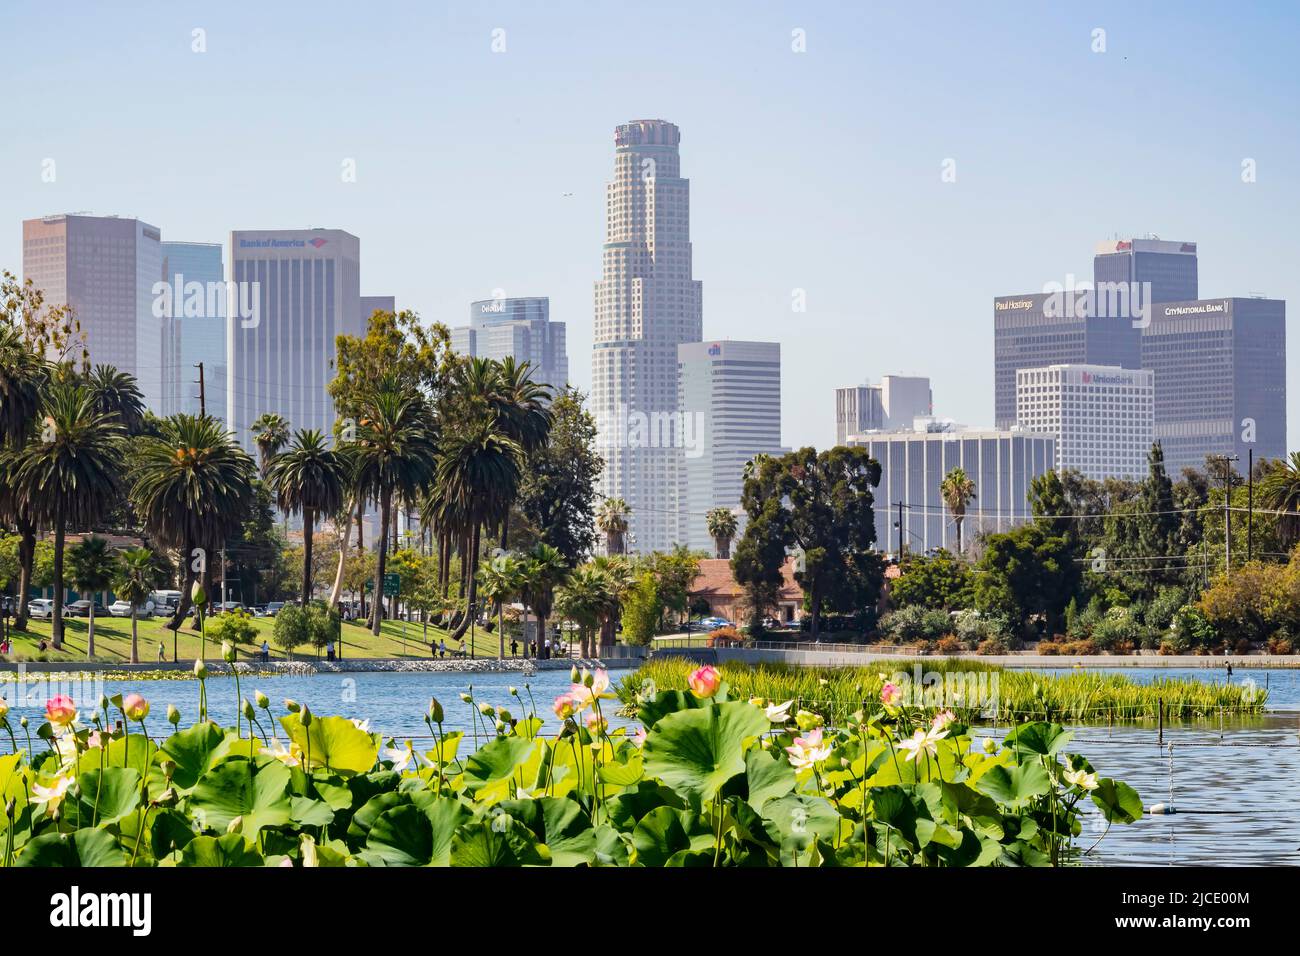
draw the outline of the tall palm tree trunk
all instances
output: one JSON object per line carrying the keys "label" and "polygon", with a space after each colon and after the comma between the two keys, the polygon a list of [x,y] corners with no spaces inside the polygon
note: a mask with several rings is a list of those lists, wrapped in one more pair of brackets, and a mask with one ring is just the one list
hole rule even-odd
{"label": "tall palm tree trunk", "polygon": [[25,632],[28,619],[28,596],[30,591],[33,573],[36,539],[35,527],[33,523],[20,517],[17,523],[20,538],[18,552],[20,566],[19,577],[19,585],[14,628]]}
{"label": "tall palm tree trunk", "polygon": [[346,561],[352,526],[352,510],[350,506],[347,510],[348,517],[344,520],[343,529],[343,537],[341,542],[335,576],[331,589],[329,601],[330,607],[337,607],[341,596]]}
{"label": "tall palm tree trunk", "polygon": [[468,575],[468,599],[465,615],[450,636],[457,640],[461,639],[475,617],[475,604],[477,597],[477,579],[475,573],[477,569],[477,558],[480,540],[481,526],[480,522],[475,522],[473,528],[468,554],[463,559],[462,583]]}
{"label": "tall palm tree trunk", "polygon": [[504,609],[504,598],[499,598],[497,602],[498,614],[498,628],[499,642],[498,659],[503,660],[505,656],[505,650]]}
{"label": "tall palm tree trunk", "polygon": [[131,622],[132,628],[132,637],[130,663],[135,664],[139,664],[138,645],[138,608],[133,603],[132,608],[132,618]]}
{"label": "tall palm tree trunk", "polygon": [[377,558],[376,575],[373,588],[372,615],[371,631],[373,636],[379,636],[383,614],[383,582],[386,564],[391,502],[391,490],[384,488],[380,496],[380,530],[377,542]]}
{"label": "tall palm tree trunk", "polygon": [[302,605],[305,610],[311,599],[312,590],[313,538],[314,509],[305,506],[303,510],[304,530],[304,566],[302,584]]}
{"label": "tall palm tree trunk", "polygon": [[63,506],[61,500],[56,506],[54,567],[53,572],[54,582],[54,602],[52,622],[52,646],[56,649],[61,649],[63,642],[63,605],[65,533],[65,520],[63,516]]}
{"label": "tall palm tree trunk", "polygon": [[95,596],[92,594],[88,611],[88,637],[87,660],[93,659],[95,648]]}

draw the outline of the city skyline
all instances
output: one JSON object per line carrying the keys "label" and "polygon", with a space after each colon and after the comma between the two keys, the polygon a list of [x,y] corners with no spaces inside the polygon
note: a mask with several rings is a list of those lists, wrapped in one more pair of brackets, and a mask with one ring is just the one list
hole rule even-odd
{"label": "city skyline", "polygon": [[[110,11],[86,10],[86,36],[65,37],[23,5],[7,7],[0,22],[31,39],[6,65],[16,79],[55,38],[80,57],[42,93],[41,112],[19,99],[12,145],[0,159],[9,188],[1,198],[0,265],[20,270],[19,220],[84,209],[156,223],[167,239],[219,243],[232,228],[335,226],[367,243],[367,287],[386,289],[428,321],[459,324],[465,304],[493,292],[544,294],[569,324],[569,352],[584,356],[591,343],[591,247],[599,241],[609,128],[634,116],[663,116],[684,130],[683,153],[697,194],[692,209],[696,273],[709,283],[707,332],[719,337],[781,341],[788,387],[783,396],[783,438],[788,446],[832,444],[829,389],[800,388],[802,380],[862,381],[893,372],[932,377],[937,408],[963,408],[972,426],[994,424],[989,298],[1091,273],[1091,243],[1108,235],[1188,236],[1201,246],[1200,296],[1300,296],[1284,211],[1297,205],[1295,132],[1268,120],[1295,93],[1281,40],[1296,24],[1291,11],[1255,9],[1179,22],[1111,3],[1080,12],[1031,10],[1017,24],[951,5],[922,29],[894,10],[755,11],[743,23],[727,12],[697,16],[698,30],[639,25],[675,65],[670,74],[603,48],[576,8],[540,12],[507,3],[485,12],[459,6],[427,17],[407,38],[364,23],[346,38],[314,35],[311,55],[280,41],[299,26],[287,12],[268,10],[256,36],[234,14],[204,13],[207,52],[191,51],[194,16],[166,9],[127,30]],[[444,56],[431,69],[443,82],[481,87],[473,108],[437,97],[424,123],[406,117],[407,94],[381,105],[375,97],[413,76],[397,56],[396,75],[349,65],[323,83],[288,83],[337,44],[392,42],[401,54],[434,36]],[[170,108],[190,90],[219,105],[267,85],[304,107],[294,138],[275,133],[269,119],[244,113],[237,133],[258,143],[255,151],[155,150],[157,116],[169,117],[162,135],[177,144],[212,140],[211,116]],[[189,87],[156,90],[156,106],[114,112],[115,125],[53,126],[47,117],[121,96],[127,77],[85,82],[103,57],[102,48],[142,50]],[[1108,101],[1107,118],[1081,151],[1010,151],[980,123],[1051,141],[1032,119],[1085,98]],[[908,42],[856,57],[863,37],[892,32]],[[1019,50],[1017,71],[983,63],[992,47]],[[274,43],[280,63],[274,79],[250,65]],[[702,84],[718,67],[737,76],[736,92]],[[1214,39],[1217,56],[1190,61],[1179,54]],[[590,390],[588,363],[575,361],[572,384]],[[1300,446],[1300,409],[1290,408],[1290,447]],[[506,29],[506,53],[492,53],[492,30]],[[1091,31],[1106,29],[1107,51],[1092,52]],[[791,51],[794,29],[806,30],[806,53]],[[1258,163],[1258,181],[1242,182],[1245,159]],[[955,159],[956,182],[942,182],[942,162]],[[808,311],[792,312],[791,295],[802,289]],[[347,159],[356,162],[356,182],[340,181]],[[756,149],[755,129],[779,129]],[[48,158],[58,169],[53,183],[41,179]],[[747,59],[765,66],[751,75],[736,68]],[[869,94],[874,85],[906,96]],[[526,224],[505,236],[500,223]]]}

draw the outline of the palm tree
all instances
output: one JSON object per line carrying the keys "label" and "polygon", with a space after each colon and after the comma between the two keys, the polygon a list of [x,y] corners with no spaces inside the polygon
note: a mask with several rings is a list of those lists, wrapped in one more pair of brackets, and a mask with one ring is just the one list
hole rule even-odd
{"label": "palm tree", "polygon": [[962,528],[968,503],[976,498],[976,485],[961,467],[955,467],[946,474],[941,483],[940,488],[941,497],[952,515],[956,527],[958,552],[962,552]]}
{"label": "palm tree", "polygon": [[146,411],[142,395],[135,377],[112,366],[99,364],[86,377],[86,385],[94,396],[96,406],[99,411],[114,418],[130,436],[141,433]]}
{"label": "palm tree", "polygon": [[269,472],[271,461],[289,441],[291,428],[288,420],[278,413],[263,413],[250,426],[259,454],[259,465],[261,473],[264,478]]}
{"label": "palm tree", "polygon": [[479,588],[488,600],[495,602],[498,615],[498,634],[499,642],[498,659],[505,659],[505,633],[504,603],[521,589],[522,569],[519,560],[513,555],[505,553],[498,555],[488,564],[478,569]]}
{"label": "palm tree", "polygon": [[[21,328],[4,320],[0,325],[0,475],[12,475],[16,469],[22,449],[31,437],[49,375],[49,365],[40,354],[29,346]],[[15,627],[19,630],[26,630],[27,600],[32,578],[36,541],[36,523],[17,495],[11,481],[0,482],[0,521],[14,525],[19,535],[18,557],[19,573]]]}
{"label": "palm tree", "polygon": [[729,509],[722,507],[716,507],[706,513],[706,522],[708,530],[715,543],[716,557],[720,559],[729,559],[730,544],[736,533],[738,525],[735,513]]}
{"label": "palm tree", "polygon": [[[572,573],[559,550],[541,541],[528,555],[526,569],[524,573],[524,585],[527,602],[537,617],[537,641],[539,649],[543,646],[546,638],[546,625],[555,605],[556,590],[564,585]],[[525,650],[527,642],[525,633]]]}
{"label": "palm tree", "polygon": [[342,507],[348,470],[345,458],[329,449],[324,435],[318,430],[299,430],[290,447],[274,457],[266,478],[276,494],[279,507],[290,514],[301,512],[303,516],[304,564],[301,597],[303,607],[307,607],[312,596],[313,531],[316,515],[335,515]]}
{"label": "palm tree", "polygon": [[437,468],[437,492],[444,514],[459,521],[457,532],[463,544],[461,551],[469,586],[468,603],[469,613],[455,628],[452,635],[459,639],[472,618],[477,596],[477,573],[482,529],[490,530],[501,527],[517,494],[522,475],[524,455],[518,444],[503,434],[490,418],[480,417],[469,422],[445,437]]}
{"label": "palm tree", "polygon": [[67,551],[73,585],[84,599],[89,597],[87,660],[93,659],[95,647],[95,595],[108,587],[112,582],[117,562],[105,538],[91,535]]}
{"label": "palm tree", "polygon": [[594,657],[593,637],[596,629],[600,626],[609,603],[608,577],[592,565],[584,565],[574,570],[566,583],[558,589],[556,596],[556,611],[579,626],[581,656],[585,658]]}
{"label": "palm tree", "polygon": [[210,417],[179,414],[161,421],[159,435],[140,438],[133,453],[131,501],[149,536],[164,547],[180,549],[185,573],[180,601],[168,627],[177,631],[190,607],[190,592],[200,569],[207,580],[209,572],[208,554],[222,547],[225,541],[238,533],[254,501],[255,464],[219,422]]}
{"label": "palm tree", "polygon": [[606,498],[602,503],[596,515],[596,527],[606,535],[606,548],[608,556],[626,554],[625,539],[628,529],[628,518],[632,510],[622,498]]}
{"label": "palm tree", "polygon": [[[533,382],[531,378],[533,367],[529,362],[517,363],[513,356],[508,356],[498,363],[494,392],[489,399],[497,414],[497,424],[501,431],[519,445],[525,456],[529,456],[547,444],[553,419],[548,404],[551,398],[550,386]],[[502,526],[500,544],[503,549],[508,547],[509,510],[507,510]]]}
{"label": "palm tree", "polygon": [[379,635],[382,618],[382,584],[386,567],[389,531],[395,496],[412,501],[432,477],[436,468],[436,423],[423,395],[404,393],[394,381],[382,384],[376,393],[364,400],[352,453],[355,465],[354,480],[361,496],[378,498],[380,508],[380,530],[377,543],[377,559],[371,627],[374,635]]}
{"label": "palm tree", "polygon": [[1278,459],[1272,462],[1260,481],[1261,504],[1268,509],[1285,513],[1280,515],[1279,526],[1284,541],[1289,548],[1300,538],[1300,452],[1292,452],[1287,459]]}
{"label": "palm tree", "polygon": [[635,584],[636,578],[632,565],[625,556],[598,556],[592,560],[592,566],[603,575],[605,583],[605,604],[602,610],[600,633],[602,646],[615,644],[616,623],[621,612],[621,603],[630,588]]}
{"label": "palm tree", "polygon": [[145,547],[129,549],[123,552],[112,587],[118,597],[130,603],[132,635],[130,663],[139,664],[138,643],[138,607],[148,600],[156,579],[153,552]]}
{"label": "palm tree", "polygon": [[63,622],[65,538],[68,524],[81,528],[92,526],[119,491],[122,466],[122,425],[96,408],[94,397],[90,390],[72,380],[51,385],[40,410],[43,415],[39,438],[28,445],[18,461],[11,478],[17,496],[34,520],[54,529],[54,595],[52,641],[54,648],[62,647]]}

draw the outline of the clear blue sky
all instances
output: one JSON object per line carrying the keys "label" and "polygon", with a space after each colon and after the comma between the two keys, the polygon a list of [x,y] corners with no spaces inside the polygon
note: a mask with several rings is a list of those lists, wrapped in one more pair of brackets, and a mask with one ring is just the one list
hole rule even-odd
{"label": "clear blue sky", "polygon": [[[695,276],[703,281],[705,336],[779,340],[783,346],[784,443],[827,445],[833,438],[833,387],[895,373],[931,375],[937,412],[975,426],[993,421],[991,298],[1090,273],[1093,243],[1116,233],[1198,241],[1202,296],[1267,294],[1300,309],[1298,4],[1152,3],[566,2],[348,3],[63,3],[6,0],[0,10],[0,93],[7,131],[0,157],[0,266],[21,268],[20,219],[75,210],[139,216],[161,227],[165,239],[227,242],[231,228],[343,227],[362,238],[362,294],[390,294],[431,321],[465,322],[468,302],[493,293],[551,296],[553,317],[568,322],[571,377],[584,389],[590,378],[592,283],[598,276],[613,126],[634,118],[667,118],[682,128],[682,169],[691,181]],[[1300,389],[1290,389],[1290,447],[1300,447]],[[191,53],[193,28],[206,29],[207,53]],[[340,182],[344,158],[357,160],[357,183]],[[1241,161],[1257,161],[1258,182],[1242,184]],[[791,311],[794,288],[807,290],[807,313]],[[806,30],[807,53],[791,52],[793,29]],[[957,182],[941,183],[941,162],[956,160]],[[1092,53],[1092,30],[1105,28],[1107,52]],[[43,159],[56,160],[56,183],[41,182]],[[493,29],[505,29],[506,53],[491,52]]]}

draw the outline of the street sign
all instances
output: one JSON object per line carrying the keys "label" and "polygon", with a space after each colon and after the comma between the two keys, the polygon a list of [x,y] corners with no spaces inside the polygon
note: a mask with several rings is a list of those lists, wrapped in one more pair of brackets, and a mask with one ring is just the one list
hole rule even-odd
{"label": "street sign", "polygon": [[395,596],[399,594],[400,586],[400,575],[397,573],[385,573],[383,581],[383,592],[385,596]]}

